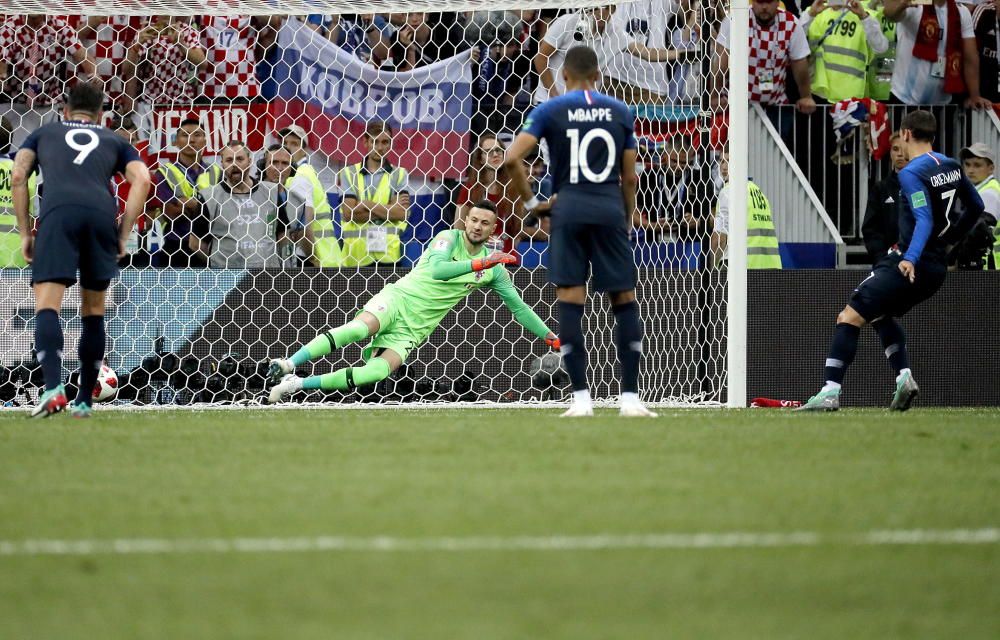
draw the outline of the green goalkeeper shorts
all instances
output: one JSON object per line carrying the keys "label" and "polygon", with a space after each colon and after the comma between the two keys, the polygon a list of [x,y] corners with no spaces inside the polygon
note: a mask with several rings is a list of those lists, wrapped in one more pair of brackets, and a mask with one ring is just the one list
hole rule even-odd
{"label": "green goalkeeper shorts", "polygon": [[402,297],[384,290],[370,299],[368,303],[364,305],[363,310],[372,314],[378,319],[380,328],[373,338],[371,343],[363,350],[363,357],[365,361],[371,360],[372,354],[384,349],[390,349],[397,353],[404,362],[408,359],[409,353],[423,342],[427,336],[410,328],[405,317],[405,302]]}

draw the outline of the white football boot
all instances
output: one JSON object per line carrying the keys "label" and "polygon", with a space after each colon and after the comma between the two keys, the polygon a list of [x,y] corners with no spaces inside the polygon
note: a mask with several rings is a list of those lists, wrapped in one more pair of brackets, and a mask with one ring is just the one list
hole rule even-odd
{"label": "white football boot", "polygon": [[592,405],[578,402],[573,402],[568,410],[561,414],[561,417],[592,417],[594,414]]}
{"label": "white football boot", "polygon": [[287,396],[302,389],[303,379],[293,374],[289,374],[284,376],[281,381],[270,389],[268,397],[268,404],[275,404],[280,402]]}
{"label": "white football boot", "polygon": [[636,394],[622,394],[620,401],[620,408],[619,415],[625,417],[658,417],[658,414],[646,408]]}

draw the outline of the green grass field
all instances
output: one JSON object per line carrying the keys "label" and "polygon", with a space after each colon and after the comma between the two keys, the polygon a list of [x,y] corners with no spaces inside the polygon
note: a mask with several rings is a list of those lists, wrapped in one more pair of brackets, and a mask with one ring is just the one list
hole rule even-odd
{"label": "green grass field", "polygon": [[[621,421],[609,411],[592,420],[565,422],[552,410],[105,412],[85,424],[63,417],[31,422],[19,414],[0,414],[0,639],[221,638],[645,639],[650,638],[1000,638],[1000,545],[994,533],[974,545],[944,540],[889,545],[869,532],[981,530],[1000,528],[1000,411],[916,410],[904,415],[856,410],[812,417],[776,411],[664,411],[656,421]],[[726,549],[722,535],[734,532],[778,534],[776,547],[742,544]],[[706,534],[666,545],[620,542],[629,534]],[[289,550],[289,545],[331,535],[349,548]],[[609,536],[603,548],[580,548],[587,536]],[[258,540],[240,552],[238,539],[275,539],[268,549]],[[800,544],[786,544],[796,532],[806,534]],[[26,541],[65,541],[73,547]]]}

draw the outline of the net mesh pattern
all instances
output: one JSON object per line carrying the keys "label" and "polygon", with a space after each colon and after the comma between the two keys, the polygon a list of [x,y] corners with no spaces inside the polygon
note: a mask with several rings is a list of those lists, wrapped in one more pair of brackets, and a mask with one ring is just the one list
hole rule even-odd
{"label": "net mesh pattern", "polygon": [[[173,0],[156,16],[146,2],[62,2],[57,9],[27,0],[9,3],[0,38],[4,55],[1,107],[15,151],[33,129],[60,118],[66,91],[77,82],[98,82],[108,94],[102,122],[134,145],[153,172],[154,186],[107,298],[107,364],[118,373],[117,403],[172,404],[251,402],[263,396],[267,359],[287,356],[323,330],[349,321],[385,284],[404,276],[439,232],[461,226],[471,201],[494,200],[502,217],[489,246],[517,255],[521,264],[510,269],[517,290],[549,327],[557,331],[554,289],[547,282],[549,218],[529,215],[501,167],[502,155],[534,106],[563,91],[560,69],[567,48],[587,43],[599,51],[603,91],[628,103],[636,117],[640,184],[629,238],[640,275],[639,297],[646,338],[641,389],[649,402],[725,402],[725,277],[710,249],[711,219],[723,180],[719,162],[726,131],[711,94],[726,84],[710,66],[723,9],[690,0],[641,0],[587,9],[594,2],[424,2],[407,0],[352,2],[199,2]],[[476,292],[459,304],[400,371],[379,386],[346,394],[296,396],[297,401],[535,401],[565,398],[566,375],[540,359],[549,349],[515,322],[496,294]],[[17,232],[8,228],[0,279],[0,400],[9,404],[32,402],[42,379],[33,344],[34,317],[30,267],[19,261]],[[585,320],[594,393],[600,399],[618,395],[617,369],[609,302],[591,292]],[[211,201],[218,185],[246,174],[274,197],[243,210],[230,201]],[[72,386],[80,328],[78,287],[73,286],[63,303],[64,368]],[[534,192],[544,201],[553,195],[544,145],[525,165]],[[360,349],[351,346],[308,369],[316,374],[360,363]],[[373,128],[384,124],[388,144],[384,177],[369,160]],[[250,158],[225,164],[223,150],[235,139]],[[46,183],[58,177],[41,175],[31,206],[37,216]],[[364,214],[344,212],[364,199],[381,206]],[[113,183],[123,213],[127,184]],[[9,178],[10,164],[0,164],[0,177]]]}

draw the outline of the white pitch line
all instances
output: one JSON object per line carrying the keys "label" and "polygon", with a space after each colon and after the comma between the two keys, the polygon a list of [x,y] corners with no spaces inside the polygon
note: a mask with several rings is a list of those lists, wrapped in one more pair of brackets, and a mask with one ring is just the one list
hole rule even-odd
{"label": "white pitch line", "polygon": [[851,534],[824,534],[812,532],[766,533],[735,532],[731,533],[648,534],[571,536],[460,537],[407,538],[382,536],[372,537],[352,537],[332,536],[277,538],[141,539],[75,540],[32,539],[19,541],[0,541],[0,556],[12,557],[53,556],[218,554],[249,553],[371,552],[563,551],[660,549],[673,550],[777,548],[831,546],[971,545],[987,545],[1000,543],[1000,528],[978,529],[924,530],[885,530]]}

